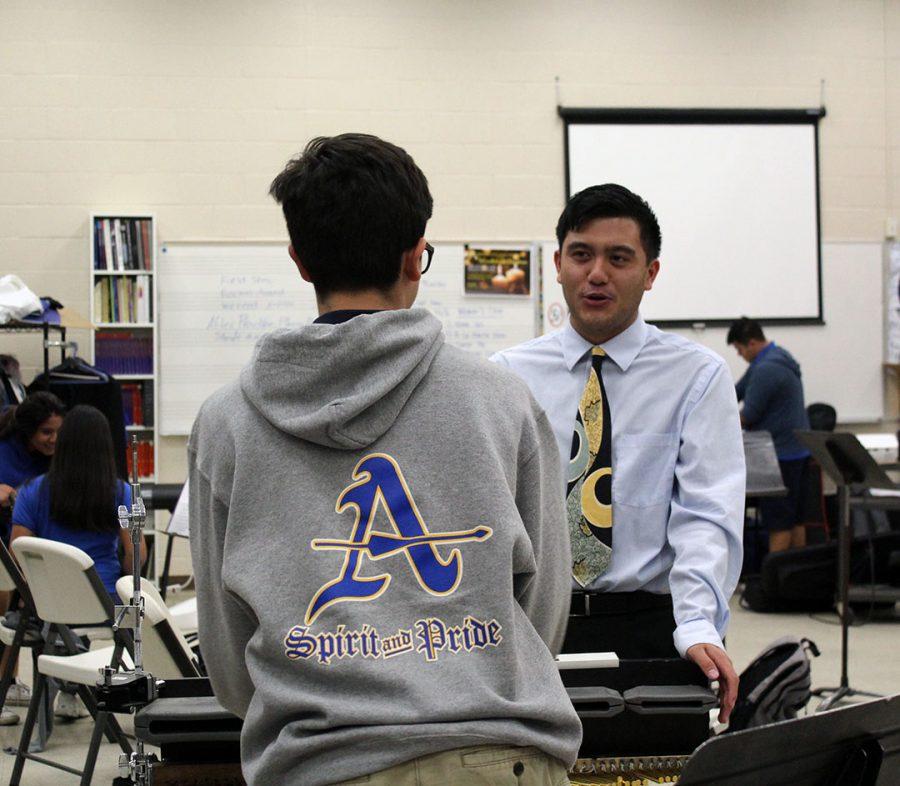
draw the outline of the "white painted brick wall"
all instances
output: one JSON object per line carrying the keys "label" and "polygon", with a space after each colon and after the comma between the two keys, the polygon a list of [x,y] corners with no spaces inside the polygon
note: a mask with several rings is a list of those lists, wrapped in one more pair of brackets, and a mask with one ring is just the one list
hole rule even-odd
{"label": "white painted brick wall", "polygon": [[[88,311],[87,234],[91,210],[153,210],[160,240],[282,237],[281,213],[266,195],[269,181],[311,136],[368,129],[407,147],[427,172],[437,201],[431,232],[435,238],[517,239],[551,235],[563,197],[562,126],[556,115],[554,77],[559,75],[562,100],[569,106],[815,106],[819,100],[819,80],[825,78],[828,115],[820,128],[824,239],[878,241],[888,215],[900,217],[900,0],[832,0],[733,2],[720,0],[550,1],[351,0],[188,3],[163,4],[91,0],[63,3],[9,0],[0,4],[0,272],[17,272],[39,292],[54,292],[82,314]],[[160,479],[180,480],[184,474],[183,439],[162,439]],[[29,376],[41,360],[34,341],[3,342],[19,354]]]}

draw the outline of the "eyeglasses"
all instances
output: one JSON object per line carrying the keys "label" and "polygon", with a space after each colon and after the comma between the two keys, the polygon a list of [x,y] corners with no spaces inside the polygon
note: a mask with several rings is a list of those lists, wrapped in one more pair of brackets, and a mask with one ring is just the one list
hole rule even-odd
{"label": "eyeglasses", "polygon": [[420,274],[424,274],[429,270],[435,250],[433,246],[426,242],[424,252],[419,261],[420,270]]}

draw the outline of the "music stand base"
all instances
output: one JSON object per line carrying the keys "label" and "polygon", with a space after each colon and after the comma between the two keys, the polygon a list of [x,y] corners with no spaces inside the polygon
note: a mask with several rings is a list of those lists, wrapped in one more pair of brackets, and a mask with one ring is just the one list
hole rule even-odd
{"label": "music stand base", "polygon": [[819,696],[830,694],[816,709],[816,713],[827,711],[844,699],[855,696],[860,696],[874,698],[881,698],[882,694],[854,689],[845,685],[840,687],[828,688],[819,688],[812,691],[812,695]]}

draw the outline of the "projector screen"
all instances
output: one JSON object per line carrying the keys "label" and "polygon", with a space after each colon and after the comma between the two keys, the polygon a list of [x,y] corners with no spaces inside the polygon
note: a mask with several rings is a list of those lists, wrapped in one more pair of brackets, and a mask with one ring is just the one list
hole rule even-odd
{"label": "projector screen", "polygon": [[646,320],[669,325],[726,324],[743,314],[767,323],[822,323],[822,309],[818,194],[817,123],[825,110],[587,110],[559,108],[565,123],[568,196],[594,184],[620,183],[646,199],[658,217],[662,232],[661,270],[652,291],[645,295],[641,311]]}

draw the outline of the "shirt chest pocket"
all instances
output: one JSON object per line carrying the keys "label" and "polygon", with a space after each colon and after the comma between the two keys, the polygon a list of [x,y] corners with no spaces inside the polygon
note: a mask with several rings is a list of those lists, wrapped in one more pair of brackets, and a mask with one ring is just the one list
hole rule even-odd
{"label": "shirt chest pocket", "polygon": [[674,481],[674,473],[678,450],[678,438],[676,434],[623,434],[614,437],[612,494],[614,503],[635,507],[648,507],[670,502]]}

